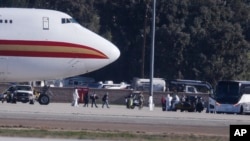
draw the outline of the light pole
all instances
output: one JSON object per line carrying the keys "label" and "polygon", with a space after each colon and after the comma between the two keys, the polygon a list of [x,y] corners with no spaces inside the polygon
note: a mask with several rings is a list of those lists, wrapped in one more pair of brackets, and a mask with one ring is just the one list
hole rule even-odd
{"label": "light pole", "polygon": [[156,0],[153,0],[153,11],[152,26],[152,41],[151,54],[150,69],[150,89],[149,104],[149,110],[152,111],[153,111],[154,107],[153,98],[153,86],[154,70],[154,53],[155,37],[155,14]]}

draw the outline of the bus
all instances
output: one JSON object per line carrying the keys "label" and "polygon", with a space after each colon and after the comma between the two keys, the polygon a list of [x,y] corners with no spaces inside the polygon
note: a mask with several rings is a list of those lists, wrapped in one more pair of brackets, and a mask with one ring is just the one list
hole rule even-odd
{"label": "bus", "polygon": [[232,113],[241,114],[250,113],[250,81],[242,81],[232,80],[224,81],[226,80],[222,81],[219,81],[217,84],[214,94],[209,97],[209,99],[208,112],[213,113]]}

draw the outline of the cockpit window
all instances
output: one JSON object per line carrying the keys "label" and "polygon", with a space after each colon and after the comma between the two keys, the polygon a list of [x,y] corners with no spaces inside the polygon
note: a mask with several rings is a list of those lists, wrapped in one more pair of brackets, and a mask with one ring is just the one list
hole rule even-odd
{"label": "cockpit window", "polygon": [[77,23],[75,19],[71,18],[62,18],[61,20],[62,24],[71,23]]}
{"label": "cockpit window", "polygon": [[0,19],[0,24],[3,23],[8,24],[12,24],[13,22],[13,20],[11,19]]}

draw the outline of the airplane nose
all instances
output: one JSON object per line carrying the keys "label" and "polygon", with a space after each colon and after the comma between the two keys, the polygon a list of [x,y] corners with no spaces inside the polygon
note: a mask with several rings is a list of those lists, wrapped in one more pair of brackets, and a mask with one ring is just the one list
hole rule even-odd
{"label": "airplane nose", "polygon": [[109,55],[110,63],[111,63],[117,60],[118,59],[120,55],[120,51],[116,46],[112,44],[112,47],[110,47],[109,53],[108,57]]}

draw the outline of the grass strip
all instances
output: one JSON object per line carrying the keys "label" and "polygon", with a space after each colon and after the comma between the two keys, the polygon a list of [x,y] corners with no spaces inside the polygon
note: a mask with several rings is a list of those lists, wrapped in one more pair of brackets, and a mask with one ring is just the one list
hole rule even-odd
{"label": "grass strip", "polygon": [[217,136],[212,136],[194,135],[192,134],[188,135],[168,134],[158,134],[160,135],[152,134],[138,133],[126,132],[122,132],[96,131],[91,131],[87,130],[75,131],[55,130],[33,129],[22,129],[24,128],[16,129],[6,129],[2,128],[4,129],[0,129],[0,136],[15,137],[23,137],[46,138],[77,139],[83,139],[104,140],[116,140],[123,141],[121,140],[128,141],[180,141],[228,141],[229,138],[225,137]]}

